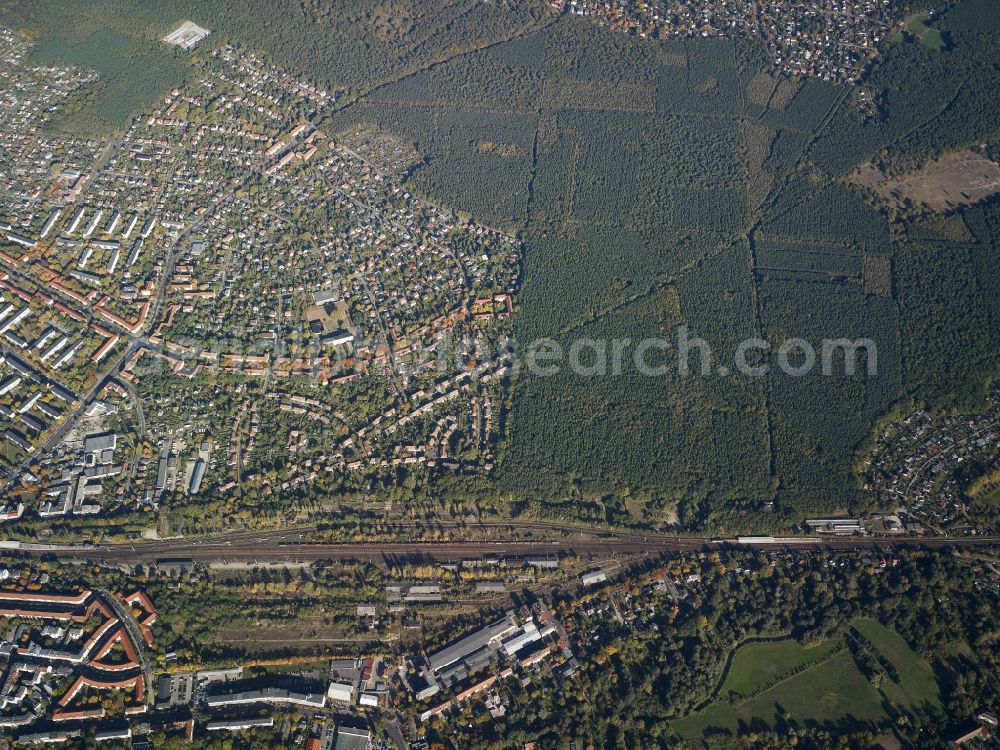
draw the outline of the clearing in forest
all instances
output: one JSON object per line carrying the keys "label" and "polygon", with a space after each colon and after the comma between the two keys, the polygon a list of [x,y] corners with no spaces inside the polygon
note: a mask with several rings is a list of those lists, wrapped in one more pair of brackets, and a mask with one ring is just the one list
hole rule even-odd
{"label": "clearing in forest", "polygon": [[871,163],[862,167],[852,179],[856,184],[872,189],[888,203],[900,206],[906,203],[925,206],[933,211],[942,212],[953,210],[961,206],[972,205],[1000,192],[1000,165],[988,158],[969,149],[964,149],[928,162],[921,170],[896,178],[887,176]]}

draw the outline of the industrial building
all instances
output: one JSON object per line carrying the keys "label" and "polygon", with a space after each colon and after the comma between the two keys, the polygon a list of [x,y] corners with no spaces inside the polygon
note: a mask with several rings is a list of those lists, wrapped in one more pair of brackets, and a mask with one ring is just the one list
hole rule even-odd
{"label": "industrial building", "polygon": [[311,708],[324,708],[326,701],[326,694],[299,693],[279,688],[264,688],[257,690],[228,694],[210,695],[205,698],[206,704],[212,708],[256,703],[285,704],[299,705]]}
{"label": "industrial building", "polygon": [[533,621],[529,621],[522,627],[522,632],[503,641],[501,649],[507,656],[512,656],[529,644],[541,639],[541,635],[537,627]]}
{"label": "industrial building", "polygon": [[859,519],[847,518],[833,518],[829,519],[808,519],[805,523],[811,530],[823,533],[828,533],[840,535],[864,533],[865,529],[863,522]]}
{"label": "industrial building", "polygon": [[353,728],[342,726],[338,728],[335,746],[335,750],[367,750],[371,740],[371,734],[369,730]]}
{"label": "industrial building", "polygon": [[331,682],[328,688],[327,697],[332,701],[336,701],[350,704],[353,700],[353,695],[354,689],[352,685],[336,682]]}
{"label": "industrial building", "polygon": [[461,660],[466,659],[476,652],[493,644],[499,643],[503,638],[512,634],[519,628],[513,612],[508,612],[504,617],[490,624],[429,656],[428,660],[433,671],[439,672]]}

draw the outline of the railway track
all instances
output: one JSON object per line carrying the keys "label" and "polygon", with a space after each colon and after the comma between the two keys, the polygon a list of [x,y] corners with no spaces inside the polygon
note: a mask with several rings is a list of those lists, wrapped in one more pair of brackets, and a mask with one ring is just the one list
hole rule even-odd
{"label": "railway track", "polygon": [[456,561],[490,555],[514,557],[543,557],[570,554],[583,557],[638,556],[666,553],[733,549],[843,551],[862,549],[885,551],[908,549],[966,549],[1000,544],[1000,537],[919,538],[855,537],[810,537],[756,538],[750,541],[733,538],[671,537],[657,535],[613,534],[609,537],[531,541],[370,542],[364,543],[317,542],[305,540],[306,531],[285,531],[278,532],[243,532],[192,540],[178,540],[94,546],[4,543],[0,547],[9,551],[35,556],[53,555],[81,560],[120,563],[138,563],[177,559],[205,562],[255,563],[276,562],[305,562],[319,560],[354,560],[380,563],[398,560]]}

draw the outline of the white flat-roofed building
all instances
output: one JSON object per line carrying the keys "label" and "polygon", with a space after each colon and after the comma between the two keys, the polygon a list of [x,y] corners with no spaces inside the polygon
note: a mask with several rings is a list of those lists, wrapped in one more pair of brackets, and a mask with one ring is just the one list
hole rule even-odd
{"label": "white flat-roofed building", "polygon": [[335,302],[340,298],[336,290],[320,290],[313,293],[313,297],[315,305],[324,305],[328,303]]}
{"label": "white flat-roofed building", "polygon": [[25,307],[19,311],[16,315],[0,327],[0,334],[5,333],[13,328],[17,326],[33,313],[30,307]]}
{"label": "white flat-roofed building", "polygon": [[336,331],[320,338],[320,342],[321,346],[329,346],[334,347],[352,343],[355,337],[354,334],[346,331]]}
{"label": "white flat-roofed building", "polygon": [[97,730],[95,734],[95,740],[99,742],[103,741],[121,739],[129,739],[132,735],[131,729],[128,725],[123,727],[103,729]]}
{"label": "white flat-roofed building", "polygon": [[91,218],[83,232],[83,236],[88,237],[94,232],[103,215],[103,210],[99,208]]}
{"label": "white flat-roofed building", "polygon": [[53,344],[45,351],[40,355],[40,359],[43,363],[56,354],[70,342],[68,336],[64,336]]}
{"label": "white flat-roofed building", "polygon": [[34,240],[19,234],[12,232],[8,232],[6,236],[9,241],[18,244],[27,248],[32,248],[36,244]]}
{"label": "white flat-roofed building", "polygon": [[122,233],[122,239],[128,239],[135,227],[138,222],[139,218],[138,214],[134,214],[131,219]]}
{"label": "white flat-roofed building", "polygon": [[77,212],[74,217],[66,233],[70,234],[74,233],[77,229],[83,218],[85,214],[85,209],[81,207]]}
{"label": "white flat-roofed building", "polygon": [[7,394],[19,386],[22,381],[22,377],[15,375],[10,375],[0,385],[0,397]]}
{"label": "white flat-roofed building", "polygon": [[211,34],[210,30],[201,27],[190,21],[185,21],[176,29],[162,39],[165,43],[183,48],[185,50],[190,50],[206,37]]}
{"label": "white flat-roofed building", "polygon": [[330,700],[345,703],[351,703],[353,700],[353,694],[354,690],[352,685],[336,682],[331,682],[327,691],[327,696]]}
{"label": "white flat-roofed building", "polygon": [[524,625],[521,633],[504,641],[501,647],[502,651],[509,656],[512,656],[529,644],[542,638],[534,621],[530,621]]}
{"label": "white flat-roofed building", "polygon": [[210,707],[214,707],[260,703],[298,705],[313,708],[324,708],[326,701],[326,694],[311,694],[299,693],[279,688],[263,688],[263,689],[230,694],[212,695],[205,697],[206,704]]}
{"label": "white flat-roofed building", "polygon": [[44,239],[48,235],[55,223],[59,218],[62,212],[58,209],[53,209],[43,226],[40,233],[40,237]]}
{"label": "white flat-roofed building", "polygon": [[582,584],[587,587],[595,585],[606,581],[607,577],[604,571],[599,569],[597,570],[584,573],[581,577]]}
{"label": "white flat-roofed building", "polygon": [[121,219],[122,215],[121,212],[116,211],[103,230],[103,234],[108,235],[114,234],[113,233]]}
{"label": "white flat-roofed building", "polygon": [[250,717],[228,720],[219,720],[209,721],[206,725],[207,731],[239,731],[251,728],[260,727],[272,727],[274,722],[273,717]]}

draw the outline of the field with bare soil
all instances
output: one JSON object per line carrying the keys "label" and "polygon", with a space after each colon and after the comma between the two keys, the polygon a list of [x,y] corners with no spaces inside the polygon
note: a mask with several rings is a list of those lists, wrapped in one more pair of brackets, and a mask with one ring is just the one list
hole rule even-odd
{"label": "field with bare soil", "polygon": [[888,177],[872,164],[865,165],[852,177],[854,183],[873,190],[889,203],[901,206],[908,200],[911,204],[924,206],[936,212],[950,211],[964,205],[972,205],[1000,192],[1000,165],[993,161],[968,149],[964,149],[931,161],[920,170],[898,178]]}

